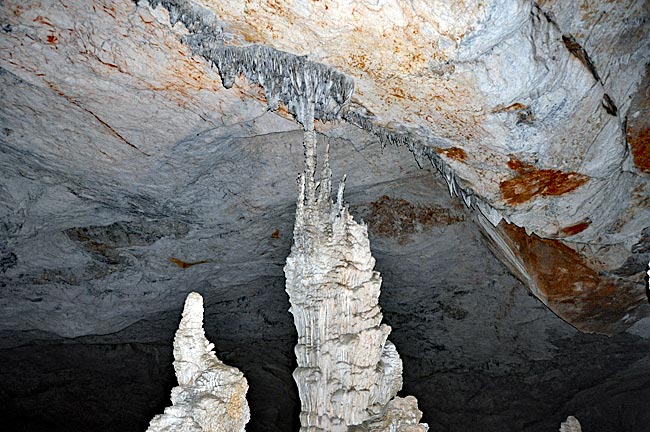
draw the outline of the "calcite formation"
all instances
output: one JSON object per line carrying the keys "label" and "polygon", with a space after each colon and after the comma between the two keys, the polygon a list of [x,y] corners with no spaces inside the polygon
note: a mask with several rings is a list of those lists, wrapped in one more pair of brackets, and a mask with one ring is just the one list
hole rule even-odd
{"label": "calcite formation", "polygon": [[213,350],[215,346],[206,339],[203,327],[203,299],[198,293],[192,292],[187,296],[181,321],[174,340],[174,368],[179,385],[171,390],[172,406],[165,409],[164,413],[156,416],[151,420],[148,432],[243,432],[251,416],[246,399],[248,384],[242,373],[236,368],[227,366],[218,359]]}
{"label": "calcite formation", "polygon": [[382,323],[382,314],[378,304],[381,282],[380,274],[374,270],[375,261],[371,254],[366,226],[355,222],[343,202],[344,179],[339,185],[336,204],[331,199],[331,172],[326,148],[320,183],[316,179],[316,137],[313,127],[313,107],[304,119],[305,171],[299,178],[299,191],[294,228],[294,242],[285,267],[286,287],[298,336],[298,343],[295,349],[298,366],[294,373],[301,401],[301,432],[379,431],[427,431],[428,426],[417,423],[421,417],[415,398],[395,398],[402,385],[402,363],[394,345],[387,340],[391,328]]}
{"label": "calcite formation", "polygon": [[582,432],[581,425],[577,418],[576,418],[572,416],[568,416],[565,422],[562,422],[559,429],[559,432]]}
{"label": "calcite formation", "polygon": [[[574,241],[592,240],[609,226],[606,236],[610,242],[633,241],[639,233],[628,215],[616,229],[610,225],[621,209],[607,204],[631,199],[630,190],[644,181],[638,174],[645,166],[632,163],[624,137],[624,121],[630,107],[629,98],[641,89],[648,49],[647,3],[637,0],[616,3],[602,0],[579,4],[550,0],[535,3],[521,0],[378,2],[359,0],[346,2],[250,1],[236,0],[228,2],[202,0],[195,2],[214,12],[232,45],[265,44],[286,52],[302,55],[353,76],[355,83],[354,103],[344,117],[366,128],[384,128],[389,134],[408,137],[420,155],[439,155],[455,174],[457,188],[483,202],[479,207],[496,224],[502,217],[544,237],[561,237],[563,229],[590,218],[590,226],[569,236]],[[512,168],[512,163],[530,166],[527,177]],[[633,215],[648,218],[646,208]],[[177,7],[185,1],[165,1]],[[534,174],[536,181],[525,181]]]}

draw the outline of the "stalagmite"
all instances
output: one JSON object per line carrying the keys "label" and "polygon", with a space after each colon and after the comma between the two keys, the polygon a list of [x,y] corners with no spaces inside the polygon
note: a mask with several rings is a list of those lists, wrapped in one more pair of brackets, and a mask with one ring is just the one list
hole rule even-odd
{"label": "stalagmite", "polygon": [[326,149],[320,182],[316,182],[316,137],[313,127],[313,105],[301,120],[304,126],[305,170],[299,178],[299,190],[294,231],[294,243],[285,267],[286,284],[299,341],[295,349],[298,366],[294,373],[302,405],[300,417],[302,432],[323,431],[382,431],[423,432],[429,430],[427,425],[418,423],[422,414],[414,397],[400,398],[394,396],[402,387],[402,363],[394,345],[387,340],[391,327],[381,323],[382,315],[378,302],[381,280],[379,273],[374,270],[375,261],[371,254],[366,226],[355,222],[342,201],[344,182],[339,185],[336,206],[331,199],[331,173]]}
{"label": "stalagmite", "polygon": [[224,365],[213,352],[214,345],[206,339],[203,327],[203,298],[197,293],[190,293],[186,299],[181,321],[174,340],[174,368],[179,385],[171,390],[172,406],[165,409],[164,414],[158,415],[151,420],[148,432],[242,432],[251,416],[245,396],[248,389],[247,380],[238,369]]}
{"label": "stalagmite", "polygon": [[565,422],[562,422],[560,426],[559,432],[582,432],[581,425],[577,418],[576,418],[572,416],[568,416]]}

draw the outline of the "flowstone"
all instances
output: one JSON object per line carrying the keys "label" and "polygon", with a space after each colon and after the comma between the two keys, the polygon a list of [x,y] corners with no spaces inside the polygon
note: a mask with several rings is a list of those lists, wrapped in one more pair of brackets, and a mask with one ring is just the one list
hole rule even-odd
{"label": "flowstone", "polygon": [[326,149],[320,182],[316,182],[316,137],[313,127],[313,106],[302,121],[304,127],[305,169],[299,180],[299,192],[294,230],[294,242],[285,267],[286,287],[298,336],[298,343],[295,349],[298,366],[294,373],[301,402],[301,432],[381,431],[426,432],[429,426],[418,423],[422,415],[414,397],[401,398],[395,397],[402,386],[402,363],[395,347],[387,338],[391,329],[382,322],[382,314],[378,304],[381,282],[380,274],[374,270],[375,261],[371,254],[366,226],[355,222],[343,202],[344,182],[339,185],[336,205],[331,198],[331,172]]}
{"label": "flowstone", "polygon": [[187,295],[181,321],[174,340],[174,367],[179,386],[173,388],[171,392],[172,406],[165,409],[164,414],[157,415],[151,421],[147,432],[243,432],[251,416],[245,396],[248,389],[247,380],[237,368],[227,366],[218,359],[213,351],[214,345],[206,339],[203,327],[203,299],[199,294],[194,292]]}

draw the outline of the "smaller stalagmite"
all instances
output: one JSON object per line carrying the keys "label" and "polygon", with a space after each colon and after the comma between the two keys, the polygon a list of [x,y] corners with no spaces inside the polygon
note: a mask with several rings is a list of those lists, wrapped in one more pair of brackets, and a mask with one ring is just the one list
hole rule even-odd
{"label": "smaller stalagmite", "polygon": [[285,267],[286,289],[290,297],[291,309],[298,334],[298,343],[295,349],[298,366],[294,374],[301,401],[301,432],[387,431],[396,432],[423,432],[428,430],[427,424],[418,424],[422,414],[417,407],[417,400],[413,397],[401,398],[395,397],[402,386],[402,363],[395,347],[387,338],[391,327],[381,323],[382,315],[378,302],[381,283],[380,274],[374,270],[375,261],[371,254],[366,226],[355,222],[342,202],[343,182],[339,187],[336,206],[331,199],[331,175],[326,150],[320,182],[315,181],[316,163],[316,137],[313,127],[313,107],[304,120],[305,171],[299,182],[299,193],[294,230],[294,243]]}
{"label": "smaller stalagmite", "polygon": [[238,369],[225,365],[218,359],[213,351],[214,345],[206,339],[203,327],[203,298],[195,292],[189,294],[186,300],[181,321],[174,340],[174,368],[179,385],[171,390],[172,406],[165,409],[164,414],[158,415],[151,420],[148,432],[241,432],[250,418],[249,408],[245,397],[248,387],[246,379]]}
{"label": "smaller stalagmite", "polygon": [[582,432],[581,425],[577,418],[573,417],[574,416],[570,416],[568,417],[567,417],[566,421],[561,423],[560,427],[559,432]]}

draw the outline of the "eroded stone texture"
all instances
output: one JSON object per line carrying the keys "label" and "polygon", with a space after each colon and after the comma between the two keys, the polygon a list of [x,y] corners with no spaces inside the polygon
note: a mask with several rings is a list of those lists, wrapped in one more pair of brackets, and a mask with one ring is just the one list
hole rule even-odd
{"label": "eroded stone texture", "polygon": [[[210,285],[236,287],[268,277],[279,238],[290,232],[292,184],[283,181],[293,149],[288,132],[299,127],[290,117],[283,91],[296,85],[272,80],[277,86],[269,93],[236,75],[254,76],[240,56],[223,77],[183,41],[194,29],[162,7],[135,6],[133,1],[64,0],[56,2],[1,2],[0,165],[0,326],[13,330],[43,329],[67,336],[110,333],[181,303],[187,291]],[[211,22],[231,54],[252,43],[268,45],[248,52],[277,53],[278,59],[304,54],[309,58],[289,62],[353,77],[356,90],[345,108],[341,106],[349,95],[349,82],[341,77],[340,98],[324,98],[324,112],[340,114],[391,143],[408,144],[423,162],[430,153],[453,191],[498,223],[503,215],[541,238],[560,238],[599,274],[603,272],[642,292],[643,267],[649,256],[649,187],[644,167],[647,109],[648,7],[644,1],[537,2],[542,9],[515,0],[482,2],[401,2],[202,2],[216,13]],[[408,179],[414,168],[405,158],[394,164],[375,146],[354,169],[362,180],[350,179],[360,186],[370,171],[381,173],[376,182]],[[621,323],[619,313],[600,315],[609,333],[633,321],[635,313]],[[353,127],[342,129],[342,140],[357,136]],[[219,265],[218,284],[210,270]],[[626,129],[629,155],[622,137]]]}
{"label": "eroded stone texture", "polygon": [[148,432],[244,432],[246,423],[251,419],[246,397],[248,384],[242,373],[238,369],[224,365],[216,356],[213,350],[215,346],[206,339],[203,327],[203,298],[197,293],[190,293],[186,299],[181,321],[174,340],[174,367],[179,386],[173,388],[171,394],[172,406],[165,409],[164,414],[155,416],[151,421]]}
{"label": "eroded stone texture", "polygon": [[307,117],[305,124],[305,172],[299,179],[299,191],[294,230],[294,242],[285,267],[286,287],[298,336],[298,343],[295,349],[298,366],[294,374],[301,401],[301,432],[328,431],[402,431],[425,432],[429,427],[418,423],[422,415],[414,398],[404,399],[395,397],[402,386],[402,363],[394,345],[387,340],[391,328],[382,323],[382,314],[378,303],[381,283],[380,274],[374,270],[375,261],[371,254],[366,226],[355,223],[343,201],[343,181],[339,187],[336,206],[331,199],[331,174],[327,149],[320,182],[316,183],[316,138],[313,128],[313,121]]}
{"label": "eroded stone texture", "polygon": [[[621,3],[591,2],[582,6],[547,0],[538,5],[518,0],[447,2],[325,2],[220,2],[205,0],[199,2],[215,12],[232,44],[262,43],[330,65],[356,78],[353,111],[361,112],[375,123],[397,130],[411,130],[424,137],[423,145],[438,148],[466,187],[485,199],[511,220],[542,236],[555,236],[559,227],[571,225],[588,216],[596,217],[599,226],[608,224],[619,210],[614,206],[603,212],[600,201],[617,202],[629,194],[628,183],[619,179],[622,165],[627,158],[621,124],[628,110],[627,98],[637,90],[644,73],[643,58],[647,58],[647,6],[641,0]],[[512,177],[506,164],[512,155],[538,169],[574,172],[592,180],[580,189],[569,188],[551,197],[543,193],[531,193],[526,200],[512,202],[498,190],[499,183]],[[473,156],[460,160],[444,151],[456,147]],[[595,231],[580,238],[593,240]]]}
{"label": "eroded stone texture", "polygon": [[[3,29],[0,38],[0,220],[0,327],[19,329],[38,328],[70,337],[113,332],[154,313],[168,309],[170,303],[181,304],[188,292],[201,286],[208,277],[208,266],[181,267],[171,258],[187,264],[208,260],[222,262],[221,282],[235,285],[249,282],[260,274],[237,271],[229,264],[244,261],[273,220],[251,228],[251,219],[238,219],[246,209],[266,213],[233,175],[255,177],[254,146],[244,144],[246,138],[298,129],[298,125],[268,111],[260,89],[241,83],[234,89],[224,90],[218,73],[201,58],[193,55],[163,20],[129,1],[107,2],[7,2],[0,4]],[[251,239],[235,241],[246,250],[236,257],[223,245],[242,233]],[[294,196],[287,180],[286,203]],[[267,202],[272,208],[282,199]],[[258,171],[256,179],[267,176]]]}

